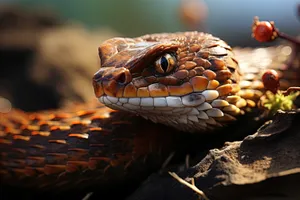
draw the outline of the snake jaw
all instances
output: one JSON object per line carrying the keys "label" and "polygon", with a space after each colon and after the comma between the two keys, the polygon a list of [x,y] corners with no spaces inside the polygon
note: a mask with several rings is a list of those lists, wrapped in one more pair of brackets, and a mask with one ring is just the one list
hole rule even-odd
{"label": "snake jaw", "polygon": [[121,98],[104,95],[99,98],[99,101],[109,107],[115,110],[121,110],[133,113],[139,115],[156,123],[161,123],[184,131],[193,132],[206,131],[222,125],[216,120],[232,121],[236,119],[227,115],[226,112],[240,111],[235,105],[231,104],[224,100],[218,99],[218,93],[212,90],[211,91],[207,91],[188,94],[181,97],[170,96],[168,97],[157,97],[153,98],[149,97],[141,98]]}

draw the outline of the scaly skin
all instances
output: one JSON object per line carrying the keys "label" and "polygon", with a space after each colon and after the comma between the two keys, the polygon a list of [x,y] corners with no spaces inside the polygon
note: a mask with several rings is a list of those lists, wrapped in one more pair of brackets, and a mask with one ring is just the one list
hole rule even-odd
{"label": "scaly skin", "polygon": [[[169,154],[172,148],[175,138],[168,134],[164,134],[169,131],[167,128],[158,124],[154,124],[130,114],[114,111],[98,103],[89,105],[82,105],[74,107],[67,109],[55,111],[49,111],[41,113],[25,113],[19,110],[13,110],[6,114],[0,114],[0,148],[1,152],[0,169],[1,181],[6,184],[30,188],[49,189],[53,188],[60,189],[66,189],[76,187],[82,188],[97,185],[100,187],[108,187],[115,183],[119,183],[128,179],[137,179],[151,169],[158,169],[163,161]],[[140,174],[135,178],[137,170]],[[148,131],[140,131],[144,129]]]}
{"label": "scaly skin", "polygon": [[[102,185],[112,185],[119,181],[126,180],[138,175],[136,169],[152,168],[158,169],[170,152],[176,149],[175,135],[166,133],[177,131],[159,124],[160,122],[188,132],[204,133],[226,125],[252,108],[256,108],[258,100],[263,93],[263,88],[259,79],[263,70],[269,67],[281,67],[280,63],[285,62],[288,57],[281,48],[272,48],[265,50],[249,50],[237,49],[237,57],[241,59],[240,68],[231,48],[223,41],[208,34],[193,32],[189,33],[163,34],[148,35],[133,39],[125,38],[116,38],[108,40],[100,46],[99,51],[102,67],[95,75],[93,81],[96,96],[109,107],[131,112],[116,112],[100,104],[94,103],[56,111],[50,111],[39,113],[25,113],[16,109],[0,116],[0,139],[1,159],[0,174],[6,184],[28,187],[47,188],[57,187],[61,188],[82,185],[88,186],[95,183]],[[161,103],[158,109],[154,109],[155,99],[167,97],[181,98],[181,107],[168,104],[163,110]],[[167,54],[171,56],[172,67],[165,73],[159,68],[160,64],[156,62],[160,57]],[[139,98],[140,104],[132,105],[117,104],[119,96],[129,102],[134,98]],[[141,97],[152,99],[152,103],[146,105],[147,109],[143,108]],[[296,76],[288,76],[289,81],[293,84],[298,80]],[[139,115],[159,123],[154,124],[135,115]],[[183,98],[189,101],[184,103]]]}
{"label": "scaly skin", "polygon": [[[244,114],[247,109],[255,107],[263,92],[264,87],[260,79],[261,75],[265,70],[266,64],[256,68],[249,66],[240,68],[230,46],[220,39],[209,34],[194,32],[187,32],[183,33],[145,35],[138,38],[114,38],[106,41],[99,47],[99,53],[101,60],[101,67],[94,77],[94,86],[96,95],[102,103],[111,108],[135,113],[154,122],[165,124],[187,132],[206,132],[225,125],[235,120],[240,115]],[[256,62],[266,62],[258,60]]]}

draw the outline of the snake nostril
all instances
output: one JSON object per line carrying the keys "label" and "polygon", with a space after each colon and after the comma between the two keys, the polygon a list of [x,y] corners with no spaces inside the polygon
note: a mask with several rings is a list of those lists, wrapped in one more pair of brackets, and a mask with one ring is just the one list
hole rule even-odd
{"label": "snake nostril", "polygon": [[113,80],[119,84],[123,85],[129,83],[132,79],[132,77],[128,69],[124,68],[108,68],[106,69],[100,69],[99,71],[94,74],[93,81],[98,83],[98,84],[104,81],[111,81]]}
{"label": "snake nostril", "polygon": [[117,80],[118,82],[123,84],[126,83],[126,77],[125,73],[121,73],[118,78]]}
{"label": "snake nostril", "polygon": [[130,82],[131,81],[131,77],[130,72],[126,71],[124,71],[117,75],[115,79],[118,83],[122,84],[126,84]]}

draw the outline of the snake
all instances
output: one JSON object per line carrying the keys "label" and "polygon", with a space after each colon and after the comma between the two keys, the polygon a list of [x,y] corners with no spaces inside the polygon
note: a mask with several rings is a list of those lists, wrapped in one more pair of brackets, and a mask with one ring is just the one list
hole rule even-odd
{"label": "snake", "polygon": [[[239,117],[259,108],[259,102],[265,91],[261,79],[263,72],[270,68],[280,71],[285,71],[284,67],[290,53],[290,47],[286,46],[253,49],[241,48],[231,48],[225,41],[208,33],[196,32],[180,32],[176,33],[166,33],[150,34],[134,38],[127,38],[117,37],[106,40],[98,48],[101,66],[91,79],[95,95],[99,102],[94,102],[60,109],[28,113],[14,108],[9,113],[1,113],[0,126],[0,174],[4,184],[29,188],[71,188],[75,185],[83,186],[97,183],[104,187],[109,186],[138,177],[140,171],[158,169],[173,149],[179,148],[174,139],[177,133],[186,135],[193,134],[209,134],[239,121]],[[282,87],[287,87],[292,84],[297,84],[298,77],[294,75],[285,78],[287,73],[281,73]]]}

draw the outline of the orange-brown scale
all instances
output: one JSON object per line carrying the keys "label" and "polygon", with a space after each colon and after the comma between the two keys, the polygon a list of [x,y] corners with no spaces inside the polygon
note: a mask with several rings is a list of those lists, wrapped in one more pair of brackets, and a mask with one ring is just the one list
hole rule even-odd
{"label": "orange-brown scale", "polygon": [[[196,91],[201,91],[219,87],[226,83],[238,81],[240,74],[236,60],[231,52],[233,50],[223,41],[210,35],[194,32],[196,33],[188,33],[179,38],[177,34],[166,35],[162,34],[152,35],[147,35],[142,37],[128,40],[132,42],[125,47],[119,48],[112,48],[112,46],[105,43],[99,47],[99,54],[102,66],[95,76],[94,81],[103,84],[103,92],[100,86],[96,86],[95,93],[98,98],[104,93],[111,96],[122,97],[147,97],[151,96],[160,97],[165,97],[170,95],[181,96]],[[155,60],[166,53],[173,53],[176,58],[176,67],[169,74],[161,74],[156,71],[154,66]],[[124,45],[125,39],[112,39],[109,43],[120,44]],[[202,79],[195,78],[191,83],[192,77],[203,76],[212,81],[208,84]],[[137,45],[140,41],[144,42],[145,47],[142,51],[140,47],[135,50],[135,42]],[[123,79],[119,79],[121,76],[119,71],[128,70],[123,74]],[[116,95],[116,91],[120,91],[122,87],[124,93]],[[125,75],[132,78],[124,79]],[[122,70],[116,71],[115,69],[125,68]],[[157,83],[163,84],[157,88]],[[155,89],[155,92],[149,89]],[[222,93],[224,95],[229,93]],[[126,74],[131,73],[131,75]]]}
{"label": "orange-brown scale", "polygon": [[[130,170],[132,165],[137,162],[148,167],[143,158],[150,154],[160,159],[163,153],[169,152],[168,140],[172,141],[163,134],[164,128],[160,131],[156,127],[160,125],[140,124],[139,120],[134,122],[136,117],[129,115],[125,118],[122,113],[117,112],[105,107],[100,106],[95,109],[83,111],[82,108],[69,112],[66,116],[62,113],[54,111],[51,115],[45,113],[39,114],[30,114],[22,113],[22,118],[18,117],[18,111],[13,109],[11,113],[2,114],[0,144],[1,153],[0,168],[0,174],[6,184],[28,187],[46,188],[59,186],[65,188],[71,185],[77,184],[82,185],[105,184],[106,176],[112,181],[125,178],[119,174],[126,174],[125,170]],[[118,176],[112,177],[111,172],[118,170]],[[141,126],[147,130],[139,132]],[[7,126],[9,126],[11,131],[7,132]],[[57,123],[51,126],[51,122]],[[21,123],[22,129],[19,129]],[[22,123],[17,120],[21,119]]]}

